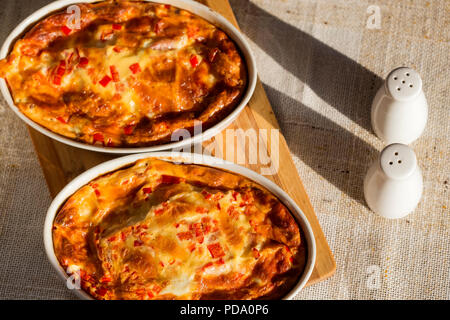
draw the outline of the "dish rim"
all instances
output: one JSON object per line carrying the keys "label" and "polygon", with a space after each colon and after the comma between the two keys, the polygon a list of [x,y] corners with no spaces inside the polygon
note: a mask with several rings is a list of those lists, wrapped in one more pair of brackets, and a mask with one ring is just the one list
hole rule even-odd
{"label": "dish rim", "polygon": [[[293,298],[305,285],[310,277],[315,265],[316,255],[316,243],[314,234],[308,220],[303,212],[289,195],[273,182],[259,174],[249,169],[228,161],[223,160],[215,157],[183,152],[153,152],[149,153],[134,154],[113,159],[102,163],[84,172],[75,178],[64,187],[54,199],[50,205],[45,218],[43,234],[45,251],[51,264],[62,280],[66,282],[69,277],[58,261],[54,250],[53,241],[53,222],[59,209],[65,202],[72,195],[83,186],[87,184],[94,179],[109,172],[112,172],[124,167],[132,164],[141,159],[151,158],[155,158],[176,163],[203,165],[227,171],[241,175],[261,185],[274,195],[287,207],[301,229],[307,244],[307,257],[305,266],[302,274],[296,284],[282,299],[289,300]],[[73,289],[78,297],[84,299],[93,300],[95,299],[81,288],[79,289]]]}
{"label": "dish rim", "polygon": [[[70,146],[91,151],[116,154],[125,154],[158,151],[172,149],[181,149],[193,144],[200,143],[209,139],[221,132],[235,120],[248,103],[252,96],[256,87],[257,77],[256,62],[249,45],[242,33],[224,17],[210,8],[198,2],[187,0],[142,0],[140,1],[168,4],[188,11],[202,18],[223,30],[229,38],[233,40],[244,59],[247,69],[247,76],[248,78],[247,87],[239,103],[227,116],[210,128],[199,134],[194,135],[189,138],[173,142],[158,145],[143,147],[122,147],[118,148],[88,144],[68,138],[54,132],[35,122],[22,113],[15,104],[5,79],[0,78],[0,89],[7,104],[19,118],[32,128],[50,138]],[[57,0],[37,10],[20,22],[9,34],[3,44],[0,50],[0,59],[4,59],[13,47],[16,41],[33,25],[51,13],[73,4],[102,2],[98,0]]]}

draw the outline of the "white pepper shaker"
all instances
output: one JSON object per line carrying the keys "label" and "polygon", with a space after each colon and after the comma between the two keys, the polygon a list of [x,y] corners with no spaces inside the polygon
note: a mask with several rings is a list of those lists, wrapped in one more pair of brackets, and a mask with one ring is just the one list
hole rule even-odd
{"label": "white pepper shaker", "polygon": [[425,128],[428,115],[428,105],[422,87],[422,81],[420,76],[415,70],[405,67],[401,67],[391,71],[386,80],[377,93],[372,103],[371,116],[372,127],[377,136],[388,144],[397,143],[410,144],[421,136]]}
{"label": "white pepper shaker", "polygon": [[418,165],[416,156],[414,152],[409,146],[402,144],[391,144],[383,149],[378,159],[372,165],[369,169],[364,181],[364,193],[366,201],[370,209],[376,213],[384,217],[394,219],[403,217],[414,211],[421,198],[423,190],[423,180],[421,170]]}

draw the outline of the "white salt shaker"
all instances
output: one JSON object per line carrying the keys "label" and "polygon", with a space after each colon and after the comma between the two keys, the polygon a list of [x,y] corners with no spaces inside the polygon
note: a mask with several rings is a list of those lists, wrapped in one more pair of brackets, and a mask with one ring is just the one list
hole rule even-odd
{"label": "white salt shaker", "polygon": [[428,105],[422,87],[422,81],[420,76],[415,70],[405,67],[401,67],[391,71],[386,80],[377,93],[372,103],[371,116],[372,127],[377,136],[388,144],[395,143],[409,144],[420,137],[426,125],[428,114]]}
{"label": "white salt shaker", "polygon": [[366,201],[371,210],[384,217],[392,219],[401,218],[414,211],[421,198],[423,190],[423,180],[421,170],[418,165],[416,156],[414,152],[409,146],[402,144],[391,144],[383,149],[379,157],[372,165],[369,169],[364,181],[364,193]]}

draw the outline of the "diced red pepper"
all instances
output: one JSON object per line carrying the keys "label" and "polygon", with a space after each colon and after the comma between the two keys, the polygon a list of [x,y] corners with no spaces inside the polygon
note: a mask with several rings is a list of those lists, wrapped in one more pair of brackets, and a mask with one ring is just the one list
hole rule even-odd
{"label": "diced red pepper", "polygon": [[120,24],[112,24],[112,28],[115,30],[121,30],[122,29],[122,25]]}
{"label": "diced red pepper", "polygon": [[56,118],[58,121],[64,124],[66,124],[69,122],[67,120],[60,116]]}
{"label": "diced red pepper", "polygon": [[144,243],[140,240],[135,240],[134,243],[135,248],[136,247],[144,245],[142,244]]}
{"label": "diced red pepper", "polygon": [[235,201],[237,200],[237,197],[239,193],[235,191],[233,191],[232,196]]}
{"label": "diced red pepper", "polygon": [[211,198],[212,196],[213,195],[205,190],[204,190],[201,192],[205,199],[207,200]]}
{"label": "diced red pepper", "polygon": [[198,27],[195,27],[189,26],[187,32],[188,37],[191,38],[195,37],[195,36],[199,30]]}
{"label": "diced red pepper", "polygon": [[221,209],[221,207],[220,203],[217,203],[217,208],[220,212]]}
{"label": "diced red pepper", "polygon": [[112,78],[114,82],[119,82],[120,78],[119,80],[119,74],[116,67],[113,64],[111,67],[110,65],[110,70]]}
{"label": "diced red pepper", "polygon": [[148,187],[144,188],[143,187],[143,192],[144,194],[148,194],[152,193],[152,188]]}
{"label": "diced red pepper", "polygon": [[225,262],[223,258],[220,258],[216,263],[216,264],[221,265],[225,264]]}
{"label": "diced red pepper", "polygon": [[253,254],[256,259],[260,257],[260,253],[258,249],[254,248],[252,249],[253,253]]}
{"label": "diced red pepper", "polygon": [[164,269],[165,266],[163,262],[161,260],[159,263]]}
{"label": "diced red pepper", "polygon": [[121,100],[122,98],[121,94],[116,93],[112,98],[112,100],[117,101]]}
{"label": "diced red pepper", "polygon": [[182,179],[178,177],[166,175],[162,175],[161,178],[161,183],[166,184],[178,184],[182,182]]}
{"label": "diced red pepper", "polygon": [[190,244],[188,248],[190,252],[192,252],[196,249],[196,245],[194,244]]}
{"label": "diced red pepper", "polygon": [[65,35],[69,35],[71,33],[72,29],[70,29],[70,28],[66,26],[62,26],[61,29],[61,30]]}
{"label": "diced red pepper", "polygon": [[127,135],[131,135],[133,133],[135,126],[136,125],[128,125],[124,127],[124,134]]}
{"label": "diced red pepper", "polygon": [[87,57],[81,57],[78,64],[79,67],[84,67],[88,65],[89,61]]}
{"label": "diced red pepper", "polygon": [[61,60],[56,71],[56,73],[57,75],[62,77],[64,74],[66,70],[66,64],[65,60]]}
{"label": "diced red pepper", "polygon": [[208,211],[208,209],[204,207],[197,207],[196,210],[197,213],[207,213]]}
{"label": "diced red pepper", "polygon": [[199,238],[203,236],[203,228],[201,223],[194,223],[192,226],[192,227],[195,232],[196,237]]}
{"label": "diced red pepper", "polygon": [[101,194],[99,190],[98,189],[94,189],[94,191],[97,197],[99,197]]}
{"label": "diced red pepper", "polygon": [[56,85],[60,85],[61,83],[62,77],[57,75],[53,78],[53,83]]}
{"label": "diced red pepper", "polygon": [[167,4],[163,6],[167,9],[170,9],[171,7],[172,6]]}
{"label": "diced red pepper", "polygon": [[108,76],[106,75],[98,82],[104,87],[106,87],[112,79]]}
{"label": "diced red pepper", "polygon": [[239,215],[239,211],[235,210],[236,209],[232,206],[229,206],[227,210],[227,214],[231,217],[233,218],[237,218]]}
{"label": "diced red pepper", "polygon": [[[209,233],[211,230],[210,219],[207,217],[206,217],[202,218],[202,220],[203,230],[205,234]],[[206,219],[207,218],[209,219]]]}
{"label": "diced red pepper", "polygon": [[111,137],[110,139],[109,137],[106,145],[109,147],[113,147],[114,146],[114,142],[113,144]]}
{"label": "diced red pepper", "polygon": [[108,283],[112,281],[112,279],[110,277],[104,276],[100,279],[101,284],[102,283]]}
{"label": "diced red pepper", "polygon": [[181,233],[177,233],[177,237],[181,240],[190,240],[194,237],[193,236],[191,232],[179,232]]}
{"label": "diced red pepper", "polygon": [[219,258],[225,255],[225,254],[220,244],[221,243],[215,243],[207,246],[208,249],[210,253],[213,258]]}
{"label": "diced red pepper", "polygon": [[93,136],[94,143],[95,142],[104,142],[104,138],[102,133],[95,133]]}
{"label": "diced red pepper", "polygon": [[106,288],[100,287],[102,288],[97,288],[96,293],[100,296],[104,296],[107,292],[108,290]]}
{"label": "diced red pepper", "polygon": [[189,58],[191,59],[189,60],[192,67],[195,68],[198,66],[199,62],[197,55],[193,55]]}
{"label": "diced red pepper", "polygon": [[115,53],[120,53],[122,49],[119,47],[115,46],[113,49],[113,51],[117,52]]}
{"label": "diced red pepper", "polygon": [[164,211],[164,209],[163,208],[159,208],[154,211],[155,215],[161,215]]}
{"label": "diced red pepper", "polygon": [[115,236],[113,236],[107,239],[109,240],[107,241],[112,242],[114,241],[118,238]]}
{"label": "diced red pepper", "polygon": [[135,74],[142,71],[141,70],[139,63],[135,63],[131,65],[129,66],[131,67],[129,67],[133,74]]}

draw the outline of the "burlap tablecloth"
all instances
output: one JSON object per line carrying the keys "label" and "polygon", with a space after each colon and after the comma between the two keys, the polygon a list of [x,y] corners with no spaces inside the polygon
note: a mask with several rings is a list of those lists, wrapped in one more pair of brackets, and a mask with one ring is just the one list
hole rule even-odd
{"label": "burlap tablecloth", "polygon": [[[304,289],[297,297],[303,299],[448,299],[450,295],[450,231],[448,182],[449,178],[449,115],[450,1],[442,0],[419,1],[395,0],[348,1],[344,0],[231,0],[232,6],[242,29],[249,40],[256,56],[260,76],[292,152],[297,166],[337,262],[337,272],[332,278]],[[2,98],[0,102],[0,299],[70,299],[75,297],[57,277],[45,256],[42,238],[44,216],[51,199],[25,125],[9,109]],[[391,221],[379,217],[369,211],[363,202],[362,181],[369,164],[383,147],[383,143],[373,135],[370,125],[370,102],[382,80],[392,68],[403,65],[413,67],[421,74],[430,109],[427,128],[422,137],[412,145],[423,170],[425,191],[421,202],[415,212],[404,219]],[[0,41],[4,40],[18,22],[50,0],[2,0],[0,8]],[[375,20],[379,9],[381,21]]]}

